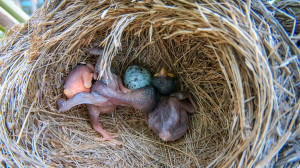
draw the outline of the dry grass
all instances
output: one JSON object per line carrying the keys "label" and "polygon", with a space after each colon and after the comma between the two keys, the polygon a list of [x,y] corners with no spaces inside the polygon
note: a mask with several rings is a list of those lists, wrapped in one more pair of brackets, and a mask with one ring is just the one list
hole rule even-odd
{"label": "dry grass", "polygon": [[[134,2],[67,0],[61,1],[51,0],[23,25],[19,25],[7,32],[0,48],[1,58],[4,62],[1,68],[1,88],[0,99],[1,103],[0,128],[1,159],[3,165],[18,167],[24,166],[95,167],[179,167],[205,166],[210,167],[256,167],[279,165],[295,166],[300,163],[290,163],[297,155],[299,124],[298,118],[300,105],[299,96],[299,50],[288,36],[274,20],[263,20],[268,16],[262,5],[250,8],[250,3],[245,3],[239,0],[233,1],[219,1],[209,0],[196,3],[183,0],[174,1]],[[63,82],[70,69],[78,63],[96,62],[97,58],[88,55],[86,51],[93,46],[105,47],[106,66],[115,65],[122,75],[129,64],[140,64],[155,73],[163,66],[174,72],[180,81],[180,89],[192,93],[200,107],[195,114],[190,115],[190,128],[185,136],[178,141],[166,143],[160,140],[145,124],[142,113],[129,108],[119,108],[110,115],[101,115],[100,121],[107,130],[124,142],[123,146],[117,147],[107,142],[98,142],[99,134],[92,129],[86,108],[82,106],[61,114],[57,113],[57,99],[63,97]],[[286,144],[285,149],[292,149],[279,156],[279,151]]]}

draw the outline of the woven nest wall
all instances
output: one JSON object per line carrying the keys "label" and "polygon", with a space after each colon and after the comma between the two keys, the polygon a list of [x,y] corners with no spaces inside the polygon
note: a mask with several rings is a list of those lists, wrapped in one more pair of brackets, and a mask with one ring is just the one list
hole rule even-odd
{"label": "woven nest wall", "polygon": [[[159,166],[180,167],[204,166],[211,167],[233,167],[293,166],[298,165],[297,160],[299,144],[299,121],[298,117],[300,105],[299,98],[299,50],[289,36],[272,16],[268,14],[264,5],[258,1],[247,2],[239,1],[216,1],[212,0],[195,2],[185,1],[151,1],[141,2],[119,1],[50,0],[23,25],[16,26],[7,32],[1,47],[1,133],[1,165],[6,166],[26,166],[93,167],[97,166],[112,167],[155,167]],[[63,82],[69,71],[79,63],[95,63],[97,58],[88,54],[87,50],[95,46],[105,47],[106,64],[117,68],[122,75],[129,65],[137,64],[145,67],[154,73],[164,67],[176,74],[182,91],[187,91],[193,95],[199,107],[195,113],[190,115],[189,129],[185,136],[175,142],[164,142],[147,127],[142,112],[136,111],[129,107],[120,107],[111,114],[101,115],[99,121],[111,133],[124,143],[121,147],[107,142],[96,141],[101,136],[93,129],[85,106],[78,106],[65,113],[58,113],[57,100],[63,97]]]}

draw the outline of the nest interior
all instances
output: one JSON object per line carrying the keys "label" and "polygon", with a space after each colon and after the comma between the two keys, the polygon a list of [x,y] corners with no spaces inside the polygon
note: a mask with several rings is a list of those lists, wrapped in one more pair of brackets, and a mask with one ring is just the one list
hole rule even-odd
{"label": "nest interior", "polygon": [[[299,130],[297,118],[299,111],[299,72],[298,63],[299,49],[281,34],[258,14],[253,11],[247,3],[240,1],[201,1],[197,2],[183,1],[147,1],[143,2],[115,1],[73,1],[69,0],[59,1],[54,0],[45,2],[43,7],[24,24],[16,26],[7,32],[0,49],[3,62],[1,69],[1,134],[2,164],[13,166],[85,166],[147,167],[152,166],[189,167],[193,166],[224,167],[270,166],[278,163],[280,149],[292,140]],[[142,112],[126,107],[120,107],[111,114],[100,115],[100,123],[119,140],[125,143],[121,146],[115,146],[107,142],[96,141],[100,136],[91,126],[86,106],[78,106],[67,112],[57,113],[57,100],[63,97],[63,83],[68,72],[79,63],[96,63],[97,57],[87,54],[87,50],[96,46],[104,47],[105,64],[115,66],[122,75],[128,66],[135,64],[140,65],[155,73],[163,67],[175,73],[180,83],[180,90],[190,92],[196,100],[199,107],[195,113],[190,115],[189,129],[186,135],[176,142],[163,142],[146,125]],[[287,164],[286,160],[280,164]]]}

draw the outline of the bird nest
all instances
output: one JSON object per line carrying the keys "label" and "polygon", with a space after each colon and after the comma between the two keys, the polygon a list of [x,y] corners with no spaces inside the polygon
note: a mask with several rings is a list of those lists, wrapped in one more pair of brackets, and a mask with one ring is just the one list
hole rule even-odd
{"label": "bird nest", "polygon": [[[295,154],[299,137],[299,121],[298,117],[300,105],[299,98],[299,50],[272,15],[268,14],[264,5],[259,1],[217,1],[213,0],[194,2],[184,0],[176,1],[119,1],[50,0],[23,25],[17,25],[7,32],[1,47],[1,127],[0,136],[1,152],[0,159],[3,166],[30,167],[34,166],[85,167],[159,167],[163,166],[180,167],[204,166],[211,167],[241,167],[285,165],[292,165],[291,161],[297,161]],[[173,142],[164,142],[147,127],[142,113],[129,107],[120,107],[111,114],[101,115],[99,120],[103,127],[123,142],[123,146],[116,146],[108,142],[99,142],[100,134],[93,129],[85,106],[78,106],[67,112],[58,113],[57,100],[63,97],[63,88],[64,80],[69,71],[79,63],[96,63],[97,57],[88,54],[88,49],[99,45],[104,48],[105,65],[116,67],[120,74],[124,74],[127,67],[134,64],[140,65],[155,73],[164,67],[175,74],[179,82],[179,90],[191,93],[195,99],[199,107],[194,114],[189,115],[189,130],[182,138]]]}

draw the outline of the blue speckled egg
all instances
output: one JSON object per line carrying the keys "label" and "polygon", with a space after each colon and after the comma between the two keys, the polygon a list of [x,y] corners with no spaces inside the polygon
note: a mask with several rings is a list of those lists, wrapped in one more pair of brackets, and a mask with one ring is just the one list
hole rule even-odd
{"label": "blue speckled egg", "polygon": [[124,79],[124,83],[126,87],[132,90],[133,90],[144,87],[144,86],[149,85],[151,80],[151,76],[150,72],[146,69],[142,67],[135,65],[131,66],[129,66],[126,70]]}

